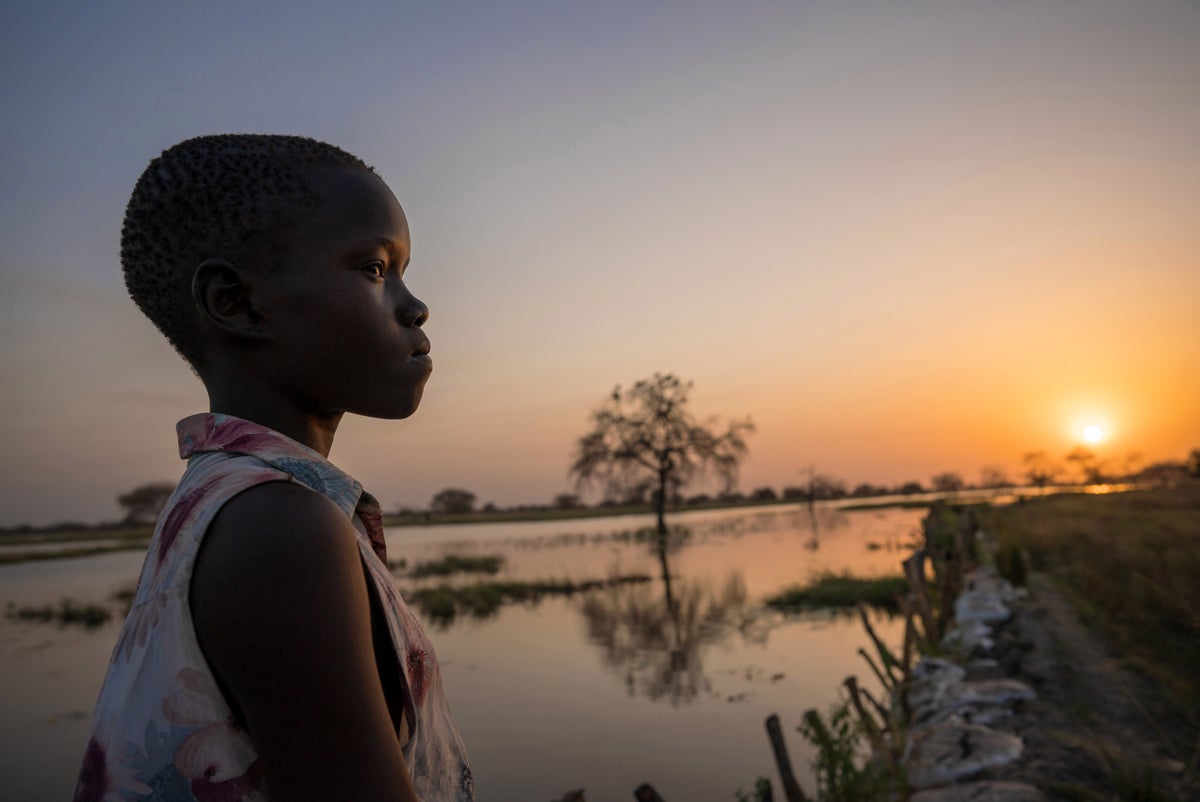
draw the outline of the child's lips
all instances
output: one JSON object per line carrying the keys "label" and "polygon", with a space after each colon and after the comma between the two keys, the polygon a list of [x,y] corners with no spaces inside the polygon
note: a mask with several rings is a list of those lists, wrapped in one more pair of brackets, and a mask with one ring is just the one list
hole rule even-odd
{"label": "child's lips", "polygon": [[415,348],[412,355],[415,357],[428,357],[431,349],[430,341],[426,338]]}

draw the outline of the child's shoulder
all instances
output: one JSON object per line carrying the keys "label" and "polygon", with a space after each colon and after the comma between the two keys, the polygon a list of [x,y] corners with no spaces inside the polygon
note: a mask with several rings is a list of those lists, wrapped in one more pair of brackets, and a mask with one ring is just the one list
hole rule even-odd
{"label": "child's shoulder", "polygon": [[258,587],[295,586],[295,580],[314,579],[343,562],[351,561],[358,571],[359,557],[354,528],[346,514],[328,497],[294,481],[273,481],[252,486],[227,501],[217,512],[205,535],[192,583],[193,590],[226,587],[236,578],[252,581]]}
{"label": "child's shoulder", "polygon": [[206,533],[194,566],[189,591],[195,628],[200,639],[218,647],[215,637],[233,653],[288,627],[304,628],[319,625],[322,610],[344,610],[348,595],[363,584],[362,565],[354,527],[343,511],[327,497],[297,482],[270,482],[250,487],[225,503],[217,513]]}

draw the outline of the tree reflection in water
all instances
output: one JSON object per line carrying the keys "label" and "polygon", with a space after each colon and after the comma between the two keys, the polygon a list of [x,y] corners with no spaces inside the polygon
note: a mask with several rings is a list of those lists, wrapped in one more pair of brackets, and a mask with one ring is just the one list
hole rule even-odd
{"label": "tree reflection in water", "polygon": [[661,585],[613,586],[587,596],[579,605],[587,621],[590,638],[604,649],[605,663],[624,672],[630,694],[643,693],[652,700],[667,699],[673,706],[689,702],[711,688],[703,668],[703,647],[725,640],[737,631],[747,638],[766,636],[756,633],[747,614],[745,581],[740,571],[732,571],[722,585],[672,577],[669,568],[669,542],[664,537],[655,546],[661,569]]}

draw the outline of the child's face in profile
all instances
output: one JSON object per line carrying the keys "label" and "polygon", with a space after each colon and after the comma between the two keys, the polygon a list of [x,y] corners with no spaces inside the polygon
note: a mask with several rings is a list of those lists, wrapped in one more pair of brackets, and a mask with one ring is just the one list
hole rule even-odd
{"label": "child's face in profile", "polygon": [[381,179],[364,171],[345,168],[315,168],[309,173],[320,204],[293,214],[280,269],[266,282],[260,302],[272,349],[269,369],[275,390],[304,412],[318,414],[349,412],[380,418],[403,418],[415,411],[432,368],[428,340],[421,329],[429,310],[407,288],[402,280],[411,253],[407,218],[394,196]]}

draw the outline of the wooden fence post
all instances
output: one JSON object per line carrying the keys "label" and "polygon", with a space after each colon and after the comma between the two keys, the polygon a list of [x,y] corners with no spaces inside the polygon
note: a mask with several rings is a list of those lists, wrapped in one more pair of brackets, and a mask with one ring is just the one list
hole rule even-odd
{"label": "wooden fence post", "polygon": [[902,564],[910,585],[914,607],[921,619],[926,643],[935,644],[940,640],[939,628],[930,604],[925,584],[924,571],[925,560],[927,555],[924,549],[917,549],[908,559],[904,560]]}

